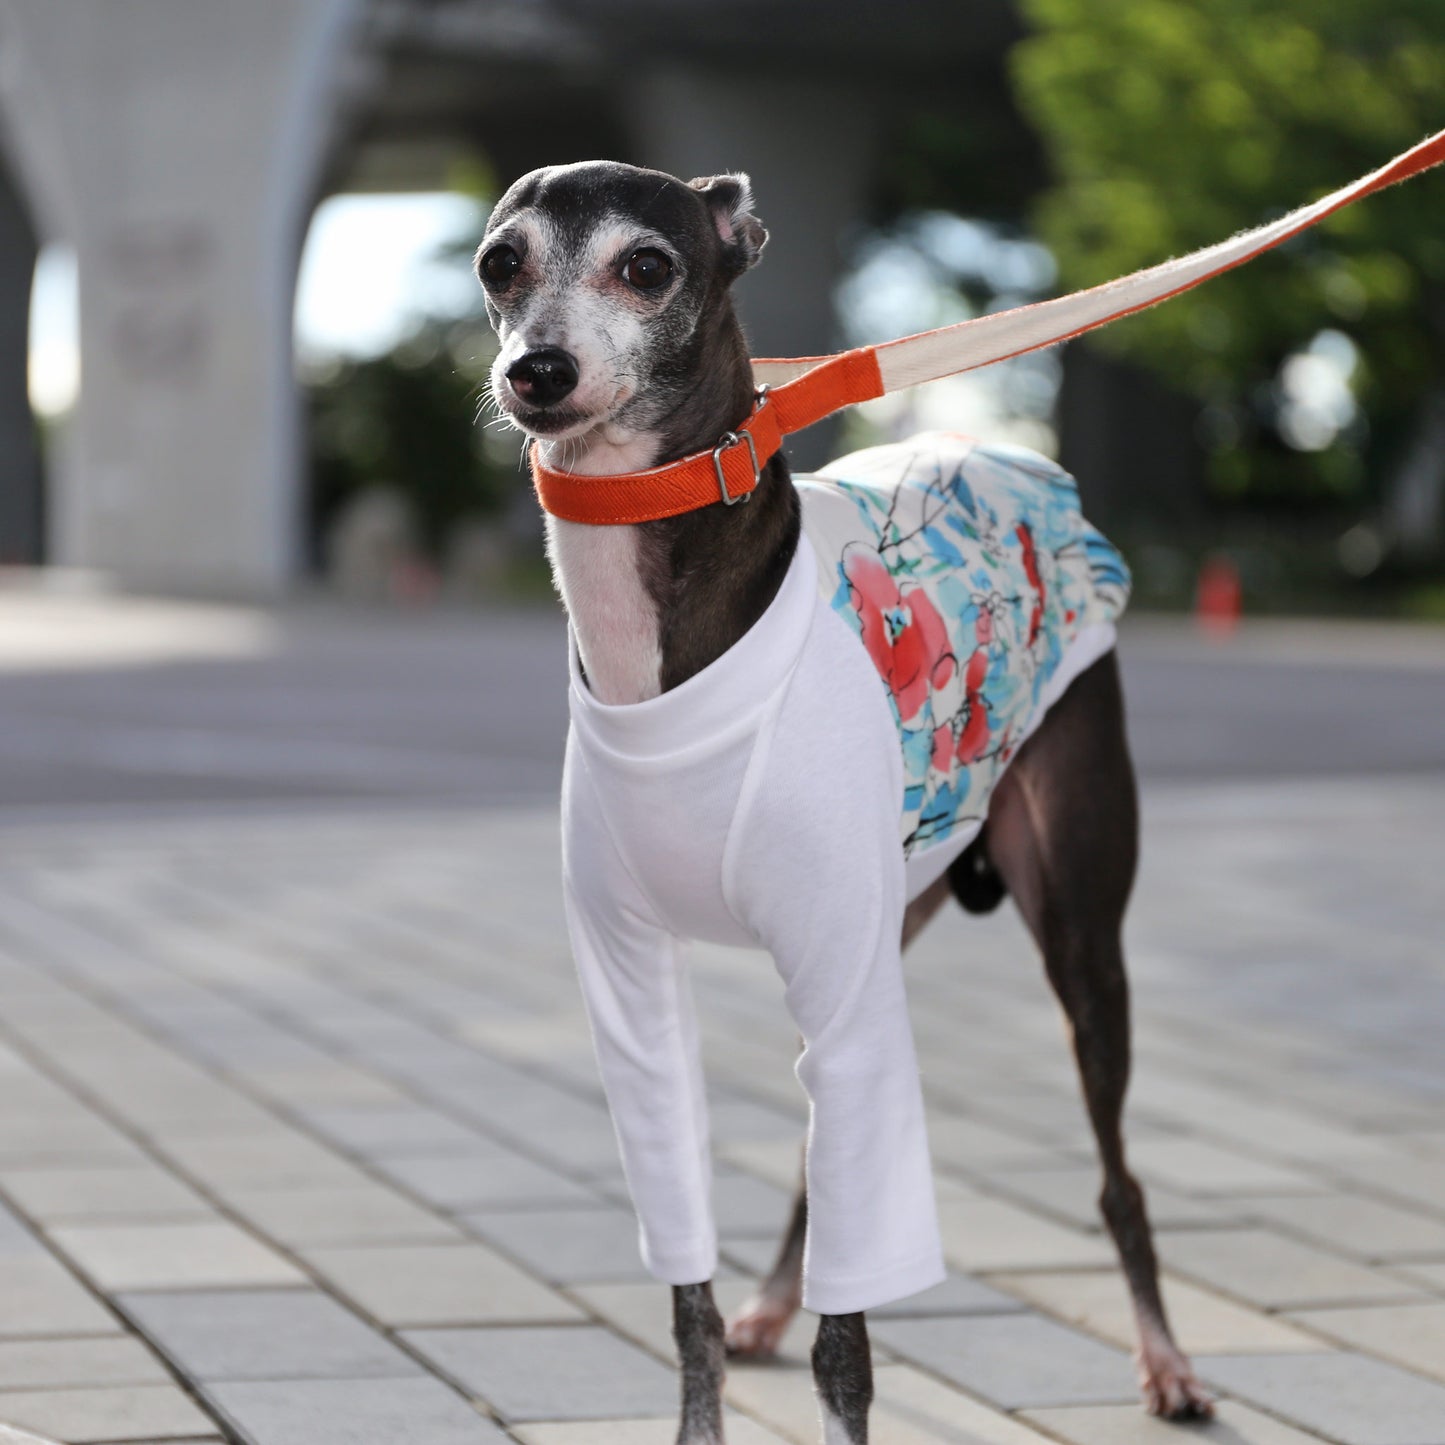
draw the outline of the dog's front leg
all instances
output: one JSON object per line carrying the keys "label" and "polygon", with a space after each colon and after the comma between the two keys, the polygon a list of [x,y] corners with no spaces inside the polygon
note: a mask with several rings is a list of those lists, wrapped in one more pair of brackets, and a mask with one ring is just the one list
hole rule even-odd
{"label": "dog's front leg", "polygon": [[723,1445],[722,1392],[724,1376],[724,1322],[715,1304],[710,1283],[673,1286],[673,1331],[681,1367],[682,1393],[678,1445]]}
{"label": "dog's front leg", "polygon": [[870,1347],[864,1313],[859,1312],[842,1315],[821,1315],[812,1355],[813,1376],[822,1419],[824,1445],[867,1445],[869,1412],[873,1397],[873,1384]]}

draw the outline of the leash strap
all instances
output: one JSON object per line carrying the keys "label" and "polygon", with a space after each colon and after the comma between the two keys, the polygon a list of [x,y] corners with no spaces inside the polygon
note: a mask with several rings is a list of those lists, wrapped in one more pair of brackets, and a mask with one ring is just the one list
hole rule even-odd
{"label": "leash strap", "polygon": [[876,345],[823,357],[755,359],[752,364],[760,395],[752,415],[711,449],[656,468],[625,474],[590,476],[553,469],[543,463],[536,442],[530,451],[533,480],[541,504],[550,514],[570,521],[600,525],[628,524],[674,516],[717,503],[733,505],[746,500],[785,438],[848,406],[942,377],[957,374],[1061,342],[1173,297],[1288,240],[1343,207],[1445,161],[1445,134],[1442,130],[1369,175],[1271,223],[1203,249],[1083,291]]}

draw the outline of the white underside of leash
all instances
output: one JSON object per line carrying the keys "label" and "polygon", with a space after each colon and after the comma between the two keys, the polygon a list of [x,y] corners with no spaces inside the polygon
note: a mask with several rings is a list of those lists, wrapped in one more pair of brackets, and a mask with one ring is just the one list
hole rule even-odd
{"label": "white underside of leash", "polygon": [[[874,346],[885,394],[969,370],[1058,343],[1165,300],[1249,260],[1366,195],[1445,161],[1445,132],[1440,132],[1363,178],[1266,225],[1179,258],[1172,259],[1084,291],[992,314]],[[755,381],[775,387],[802,375],[829,357],[753,360]]]}

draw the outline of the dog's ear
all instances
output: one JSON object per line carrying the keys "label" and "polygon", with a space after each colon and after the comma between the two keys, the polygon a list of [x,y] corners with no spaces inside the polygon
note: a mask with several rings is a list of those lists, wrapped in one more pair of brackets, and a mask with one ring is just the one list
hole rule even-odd
{"label": "dog's ear", "polygon": [[753,199],[749,177],[743,172],[694,179],[688,184],[700,193],[707,204],[717,231],[723,243],[725,257],[733,276],[739,275],[757,262],[769,235],[753,213]]}

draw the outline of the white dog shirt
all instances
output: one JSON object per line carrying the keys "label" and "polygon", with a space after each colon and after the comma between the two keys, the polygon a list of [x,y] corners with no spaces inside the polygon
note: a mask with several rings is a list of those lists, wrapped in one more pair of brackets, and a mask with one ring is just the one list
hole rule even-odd
{"label": "white dog shirt", "polygon": [[903,910],[978,834],[997,776],[1069,682],[1112,647],[1129,580],[1117,552],[1081,518],[1073,479],[1037,454],[931,434],[840,459],[814,480],[798,478],[805,532],[778,594],[758,622],[728,652],[676,689],[636,705],[602,705],[589,693],[571,645],[571,724],[563,788],[564,887],[574,952],[649,1270],[676,1285],[710,1279],[717,1264],[706,1104],[697,1030],[678,944],[687,938],[765,949],[773,955],[804,1049],[796,1070],[812,1105],[805,1163],[809,1209],[803,1303],[828,1315],[868,1309],[922,1290],[944,1277],[923,1111],[899,954]]}

